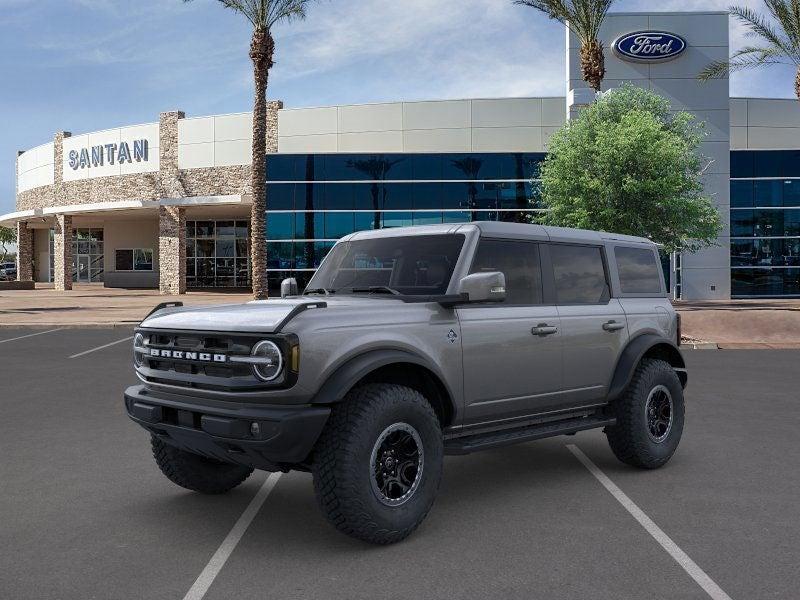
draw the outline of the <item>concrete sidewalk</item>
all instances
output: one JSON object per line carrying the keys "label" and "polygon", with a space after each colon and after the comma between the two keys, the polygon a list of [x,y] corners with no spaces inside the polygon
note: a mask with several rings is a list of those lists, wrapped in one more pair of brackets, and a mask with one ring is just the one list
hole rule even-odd
{"label": "concrete sidewalk", "polygon": [[701,341],[714,343],[724,349],[765,348],[763,349],[800,349],[800,299],[787,299],[785,300],[739,300],[708,302],[676,302],[675,307],[682,315],[682,330],[684,335]]}
{"label": "concrete sidewalk", "polygon": [[137,324],[160,302],[179,301],[187,305],[200,305],[242,303],[252,299],[251,293],[233,292],[190,292],[181,296],[163,296],[156,290],[134,290],[105,288],[96,284],[76,284],[72,291],[60,292],[37,285],[37,290],[0,292],[0,328],[19,327],[51,328],[58,327],[102,327],[129,326]]}

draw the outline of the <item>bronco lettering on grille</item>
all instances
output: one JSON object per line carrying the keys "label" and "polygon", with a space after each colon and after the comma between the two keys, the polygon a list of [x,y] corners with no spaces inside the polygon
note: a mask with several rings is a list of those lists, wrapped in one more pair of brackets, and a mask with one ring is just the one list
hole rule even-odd
{"label": "bronco lettering on grille", "polygon": [[160,349],[150,349],[150,356],[157,358],[166,358],[198,361],[203,362],[211,362],[224,363],[228,362],[228,356],[223,354],[202,353],[194,352]]}

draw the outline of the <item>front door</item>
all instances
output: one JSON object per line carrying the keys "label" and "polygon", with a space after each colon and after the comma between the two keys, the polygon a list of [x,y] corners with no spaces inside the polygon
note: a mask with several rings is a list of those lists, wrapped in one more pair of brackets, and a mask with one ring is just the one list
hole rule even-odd
{"label": "front door", "polygon": [[90,257],[87,255],[79,255],[77,258],[77,282],[90,282]]}
{"label": "front door", "polygon": [[561,391],[562,348],[559,316],[556,307],[543,305],[540,252],[538,243],[506,240],[481,239],[471,272],[503,272],[506,279],[507,298],[504,303],[466,305],[458,309],[462,338],[465,406],[465,426],[521,417],[546,410]]}

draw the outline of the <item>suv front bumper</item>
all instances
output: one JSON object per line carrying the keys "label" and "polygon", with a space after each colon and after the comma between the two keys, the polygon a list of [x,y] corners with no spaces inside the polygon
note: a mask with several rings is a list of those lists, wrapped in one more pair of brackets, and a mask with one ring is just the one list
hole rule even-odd
{"label": "suv front bumper", "polygon": [[124,393],[126,410],[131,419],[165,442],[184,450],[225,462],[231,462],[269,471],[276,471],[294,464],[303,463],[309,456],[330,414],[330,408],[309,405],[297,406],[224,404],[217,402],[212,405],[200,402],[194,397],[151,390],[142,385],[128,387]]}

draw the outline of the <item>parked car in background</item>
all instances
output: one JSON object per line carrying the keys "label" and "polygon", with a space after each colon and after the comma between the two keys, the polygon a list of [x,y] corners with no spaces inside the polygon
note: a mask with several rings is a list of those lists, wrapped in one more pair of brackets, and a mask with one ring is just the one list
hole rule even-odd
{"label": "parked car in background", "polygon": [[16,263],[12,262],[4,262],[0,264],[0,280],[6,281],[15,280],[17,276],[17,270]]}

